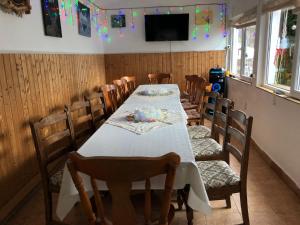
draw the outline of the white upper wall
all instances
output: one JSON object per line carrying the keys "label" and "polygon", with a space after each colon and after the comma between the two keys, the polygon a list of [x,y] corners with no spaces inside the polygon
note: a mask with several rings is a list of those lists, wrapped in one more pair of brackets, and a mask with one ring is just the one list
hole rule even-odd
{"label": "white upper wall", "polygon": [[[92,26],[92,38],[85,37],[78,34],[78,28],[76,22],[72,25],[67,24],[67,22],[61,20],[63,38],[48,37],[44,35],[43,23],[41,5],[41,1],[31,1],[32,7],[31,13],[20,18],[15,15],[7,14],[0,10],[0,27],[1,31],[0,40],[0,52],[20,52],[63,53],[80,53],[84,54],[103,53],[123,53],[146,52],[162,52],[195,51],[224,50],[226,43],[226,38],[223,37],[219,15],[220,11],[218,6],[203,7],[205,9],[209,8],[213,10],[214,17],[209,38],[205,38],[204,26],[199,26],[199,33],[196,41],[192,40],[192,31],[194,27],[195,7],[186,7],[182,10],[175,7],[172,13],[190,13],[189,41],[172,42],[170,47],[170,42],[145,42],[144,14],[144,9],[138,10],[139,16],[134,18],[134,22],[137,30],[133,33],[130,28],[131,18],[130,10],[126,10],[126,18],[127,26],[124,32],[124,37],[120,38],[119,29],[112,29],[110,23],[110,15],[119,13],[116,11],[107,11],[109,26],[109,34],[112,39],[111,43],[103,42],[96,32],[95,28]],[[157,0],[146,1],[132,0],[128,1],[120,0],[102,0],[99,5],[108,8],[113,8],[151,6],[177,6],[200,3],[200,4],[217,2],[222,4],[223,0],[213,0],[200,1],[190,0],[165,0],[161,1]],[[146,14],[155,14],[155,9],[147,9]],[[170,8],[160,8],[160,13],[165,13]]]}
{"label": "white upper wall", "polygon": [[[131,31],[130,26],[132,18],[130,10],[125,10],[126,18],[126,28],[123,29],[123,36],[120,37],[120,28],[111,28],[110,21],[110,17],[112,14],[117,15],[119,11],[108,11],[109,32],[108,32],[112,39],[111,43],[105,42],[104,46],[105,48],[105,53],[115,53],[158,52],[166,52],[199,51],[220,50],[224,50],[226,43],[226,37],[225,39],[221,28],[220,13],[220,8],[216,5],[214,6],[199,6],[203,9],[209,9],[213,10],[213,20],[211,26],[211,30],[209,33],[209,38],[205,38],[205,33],[204,26],[198,26],[199,32],[197,36],[197,40],[192,40],[192,32],[194,28],[195,12],[195,7],[186,7],[182,10],[179,8],[172,8],[172,13],[189,13],[189,41],[172,41],[171,43],[167,41],[161,42],[146,42],[145,40],[144,9],[137,9],[139,16],[134,18],[134,23],[136,27],[134,32]],[[146,9],[145,14],[155,14],[155,8],[151,9]],[[170,8],[159,8],[160,13],[166,13]],[[184,3],[179,4],[183,5]]]}
{"label": "white upper wall", "polygon": [[63,38],[58,38],[45,36],[44,33],[43,21],[42,16],[41,1],[35,0],[31,2],[32,7],[31,14],[25,15],[21,18],[14,15],[5,13],[0,10],[0,52],[34,52],[67,53],[77,53],[86,54],[103,53],[103,44],[101,38],[97,37],[94,27],[92,29],[92,38],[85,37],[78,34],[78,29],[77,24],[69,25],[65,21],[61,21]]}

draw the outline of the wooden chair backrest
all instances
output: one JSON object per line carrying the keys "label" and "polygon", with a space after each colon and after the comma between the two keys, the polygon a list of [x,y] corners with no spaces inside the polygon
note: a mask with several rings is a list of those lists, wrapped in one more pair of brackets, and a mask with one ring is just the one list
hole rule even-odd
{"label": "wooden chair backrest", "polygon": [[195,82],[196,80],[197,77],[198,79],[198,75],[186,75],[185,78],[185,82],[186,80],[185,85],[185,92],[190,95],[191,95],[192,87],[192,82]]}
{"label": "wooden chair backrest", "polygon": [[203,101],[203,97],[205,93],[206,86],[206,82],[205,78],[201,77],[194,77],[191,84],[192,85],[190,102],[195,105],[199,105],[200,107],[200,103],[204,102]]}
{"label": "wooden chair backrest", "polygon": [[96,128],[103,124],[103,123],[107,117],[106,112],[106,108],[105,103],[104,96],[102,92],[96,92],[98,93],[94,93],[88,96],[85,96],[85,100],[88,101],[89,101],[91,109],[92,119],[95,128]]}
{"label": "wooden chair backrest", "polygon": [[75,138],[79,137],[80,136],[87,132],[91,132],[93,128],[93,120],[92,116],[90,103],[91,102],[87,101],[82,100],[84,101],[76,101],[69,105],[66,105],[66,109],[69,111],[74,129],[75,133]]}
{"label": "wooden chair backrest", "polygon": [[156,73],[152,74],[148,74],[149,83],[152,84],[169,84],[171,81],[171,74],[167,73]]}
{"label": "wooden chair backrest", "polygon": [[74,150],[75,144],[75,138],[74,131],[71,118],[67,110],[59,113],[49,115],[43,118],[37,122],[30,122],[30,125],[35,147],[40,168],[42,177],[45,180],[49,179],[48,164],[58,160],[64,156],[69,152]]}
{"label": "wooden chair backrest", "polygon": [[215,109],[213,113],[213,117],[211,131],[211,137],[220,142],[220,136],[221,134],[224,138],[225,136],[225,129],[226,123],[228,119],[229,113],[229,111],[233,109],[234,105],[234,104],[230,99],[224,98],[217,98],[216,101],[215,105]]}
{"label": "wooden chair backrest", "polygon": [[117,87],[115,85],[111,84],[106,84],[108,85],[103,85],[102,84],[101,89],[104,95],[106,94],[107,98],[108,98],[106,102],[107,104],[106,103],[107,109],[107,113],[108,111],[108,105],[110,106],[110,110],[112,113],[116,111],[117,110],[119,106],[118,99]]}
{"label": "wooden chair backrest", "polygon": [[220,95],[216,92],[209,92],[205,91],[202,103],[201,110],[201,120],[200,122],[203,126],[206,119],[207,120],[211,122],[213,122],[213,113],[215,110],[216,106],[216,102]]}
{"label": "wooden chair backrest", "polygon": [[123,80],[127,81],[126,82],[126,88],[129,93],[129,95],[133,93],[133,92],[136,88],[136,77],[134,76],[124,76],[120,79]]}
{"label": "wooden chair backrest", "polygon": [[231,154],[241,163],[240,178],[241,176],[242,185],[245,185],[247,178],[249,154],[251,137],[253,118],[252,116],[247,117],[247,116],[244,112],[237,110],[229,110],[229,116],[226,125],[225,132],[226,132],[224,144],[224,150],[228,153],[226,161],[229,163],[229,154]]}
{"label": "wooden chair backrest", "polygon": [[[180,162],[180,157],[174,153],[170,153],[161,157],[152,158],[140,157],[92,157],[86,158],[74,152],[69,155],[69,159],[67,165],[72,177],[74,183],[79,193],[82,205],[90,225],[107,225],[107,219],[104,210],[104,206],[97,187],[96,180],[100,180],[105,181],[112,197],[112,224],[117,225],[135,225],[137,224],[135,211],[130,199],[130,194],[132,182],[141,181],[145,181],[145,219],[147,225],[151,218],[151,187],[150,178],[162,174],[166,174],[165,187],[163,199],[161,206],[159,225],[168,225],[168,215],[170,204],[172,191],[176,170]],[[91,184],[94,194],[97,211],[96,216],[93,211],[89,197],[86,191],[81,177],[79,172],[89,175],[91,178]]]}
{"label": "wooden chair backrest", "polygon": [[118,99],[119,104],[121,104],[125,101],[127,96],[126,91],[126,82],[127,81],[119,79],[121,80],[113,80],[113,84],[117,87]]}

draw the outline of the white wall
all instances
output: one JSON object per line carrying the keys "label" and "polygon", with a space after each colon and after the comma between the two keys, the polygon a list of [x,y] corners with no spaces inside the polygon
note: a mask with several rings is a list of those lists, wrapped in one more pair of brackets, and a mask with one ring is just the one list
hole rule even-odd
{"label": "white wall", "polygon": [[66,24],[66,22],[61,21],[63,38],[58,38],[45,36],[44,32],[41,8],[41,1],[35,0],[31,2],[32,8],[31,13],[20,18],[15,15],[8,14],[0,11],[0,52],[42,52],[65,53],[85,53],[90,54],[99,53],[103,53],[103,44],[101,38],[97,37],[95,30],[92,27],[92,38],[85,37],[78,34],[77,24],[72,25]]}
{"label": "white wall", "polygon": [[299,145],[300,137],[300,105],[267,92],[254,86],[230,79],[229,86],[229,98],[233,100],[235,104],[235,108],[243,110],[254,117],[253,130],[252,137],[261,149],[281,168],[293,179],[300,188],[300,166],[299,162],[300,156],[300,149]]}
{"label": "white wall", "polygon": [[[105,53],[124,53],[147,52],[170,52],[170,42],[146,42],[145,39],[144,10],[140,10],[134,10],[139,12],[139,17],[134,17],[134,22],[136,29],[133,33],[130,28],[131,20],[131,15],[130,10],[126,10],[126,22],[127,26],[124,30],[124,36],[120,38],[120,29],[116,28],[109,28],[109,32],[108,32],[112,39],[111,43],[105,42]],[[192,39],[192,31],[194,27],[195,9],[194,7],[186,7],[182,10],[179,8],[173,8],[172,13],[190,13],[189,41],[177,41],[171,42],[171,52],[190,51],[199,51],[220,50],[224,50],[226,43],[226,38],[224,38],[221,28],[221,24],[219,15],[220,11],[218,6],[206,6],[202,9],[209,9],[213,10],[214,18],[211,27],[210,37],[207,40],[205,37],[204,26],[199,26],[199,34],[196,41]],[[108,14],[108,19],[110,23],[110,15],[113,14],[117,15],[119,11],[110,11]],[[147,9],[145,14],[155,14],[155,9]],[[160,8],[160,13],[166,13],[170,8]]]}
{"label": "white wall", "polygon": [[[242,82],[230,79],[229,86],[229,96],[235,103],[235,107],[245,111],[254,117],[253,132],[252,136],[254,140],[260,147],[279,167],[283,169],[288,176],[300,187],[300,166],[299,162],[300,156],[300,149],[299,145],[300,135],[300,105],[267,92],[256,87],[256,80],[253,78],[252,85],[243,83]],[[235,13],[231,14],[235,16],[255,6],[255,4],[246,4],[250,1],[231,0],[231,11]],[[257,76],[261,77],[260,71]]]}

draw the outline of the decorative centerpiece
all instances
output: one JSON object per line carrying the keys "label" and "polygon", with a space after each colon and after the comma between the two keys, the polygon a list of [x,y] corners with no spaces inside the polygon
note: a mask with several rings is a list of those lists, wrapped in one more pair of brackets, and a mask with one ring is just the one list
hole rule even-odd
{"label": "decorative centerpiece", "polygon": [[138,95],[147,96],[167,96],[173,94],[173,91],[165,89],[147,89],[142,91],[141,91],[137,93]]}
{"label": "decorative centerpiece", "polygon": [[127,118],[128,121],[141,122],[154,122],[161,121],[165,119],[167,115],[167,111],[165,110],[153,108],[144,108],[140,109],[136,109],[133,114],[128,115]]}

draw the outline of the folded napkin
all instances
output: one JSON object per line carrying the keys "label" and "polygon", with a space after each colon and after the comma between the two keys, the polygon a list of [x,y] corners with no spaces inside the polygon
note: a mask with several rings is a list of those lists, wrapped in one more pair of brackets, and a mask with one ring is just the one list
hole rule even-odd
{"label": "folded napkin", "polygon": [[134,117],[134,113],[126,112],[122,112],[117,114],[110,118],[106,121],[106,124],[108,124],[122,128],[130,131],[139,135],[149,132],[157,128],[160,128],[172,125],[176,123],[180,122],[184,119],[180,113],[172,112],[164,110],[163,111],[163,115],[161,118],[157,118],[151,122],[147,122],[147,119],[143,120],[143,119],[140,120],[145,122],[137,122],[137,120],[133,119],[129,119],[129,117],[133,118]]}

